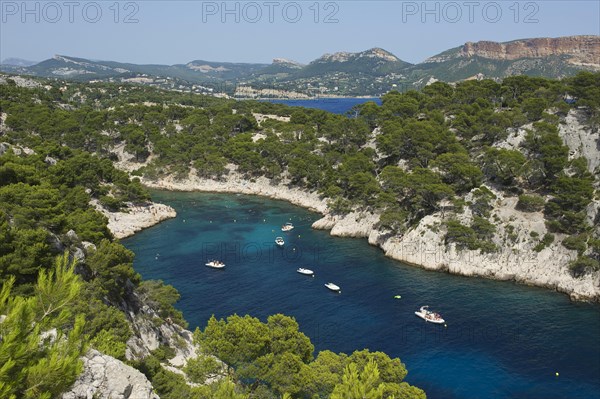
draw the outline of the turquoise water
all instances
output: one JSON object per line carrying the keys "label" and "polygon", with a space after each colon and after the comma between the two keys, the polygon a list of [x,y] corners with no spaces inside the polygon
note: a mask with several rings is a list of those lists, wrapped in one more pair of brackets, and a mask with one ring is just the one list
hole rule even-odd
{"label": "turquoise water", "polygon": [[[363,239],[332,238],[327,232],[311,230],[310,225],[320,216],[284,202],[249,196],[191,193],[154,192],[154,200],[172,205],[179,216],[124,240],[125,245],[136,253],[135,268],[146,279],[161,279],[177,288],[183,297],[178,305],[192,328],[203,327],[210,316],[225,317],[232,314],[250,314],[265,320],[269,314],[282,313],[295,317],[318,350],[327,349],[347,353],[364,348],[383,351],[402,360],[409,370],[407,381],[425,389],[429,398],[600,398],[600,309],[598,305],[571,303],[567,296],[538,288],[427,271],[390,260]],[[415,316],[413,311],[426,304],[443,315],[448,327],[428,324]],[[228,265],[222,270],[210,269],[203,264],[211,258],[219,258]],[[313,269],[317,276],[313,278],[295,273],[298,266]],[[341,286],[342,294],[336,294],[323,287],[329,281]],[[280,232],[280,225],[291,220],[297,228],[287,233]],[[276,248],[273,241],[277,235],[286,239],[285,249]]]}

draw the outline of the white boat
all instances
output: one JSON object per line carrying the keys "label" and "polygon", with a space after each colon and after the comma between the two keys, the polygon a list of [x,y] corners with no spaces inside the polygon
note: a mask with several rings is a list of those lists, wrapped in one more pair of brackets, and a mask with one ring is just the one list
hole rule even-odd
{"label": "white boat", "polygon": [[314,277],[314,272],[312,270],[303,268],[298,268],[297,271],[298,273],[306,275],[310,275]]}
{"label": "white boat", "polygon": [[326,283],[325,286],[329,289],[336,292],[341,293],[341,288],[338,286],[332,283]]}
{"label": "white boat", "polygon": [[276,237],[275,242],[278,246],[282,246],[286,243],[285,242],[282,237]]}
{"label": "white boat", "polygon": [[415,311],[415,314],[419,317],[423,319],[427,322],[429,322],[437,324],[441,324],[445,323],[445,321],[441,316],[440,314],[433,312],[428,309],[428,306],[423,306],[418,310],[420,311]]}
{"label": "white boat", "polygon": [[289,223],[285,223],[281,228],[281,231],[288,232],[286,231],[290,231],[295,228],[294,227],[292,223],[288,222]]}
{"label": "white boat", "polygon": [[224,263],[217,260],[212,260],[204,265],[208,267],[220,269],[225,267],[225,265]]}

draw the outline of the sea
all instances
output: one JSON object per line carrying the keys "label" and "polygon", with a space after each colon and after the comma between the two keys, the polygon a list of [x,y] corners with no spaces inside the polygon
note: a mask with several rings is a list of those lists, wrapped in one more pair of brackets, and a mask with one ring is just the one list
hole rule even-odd
{"label": "sea", "polygon": [[[318,351],[327,349],[347,353],[366,348],[400,358],[409,371],[405,381],[425,389],[429,399],[538,398],[551,399],[578,398],[587,399],[600,398],[600,305],[571,302],[566,295],[546,289],[426,270],[386,258],[381,250],[360,239],[331,237],[328,232],[311,229],[311,224],[321,216],[282,201],[247,195],[156,191],[151,193],[155,201],[169,204],[177,210],[178,216],[123,240],[125,246],[135,252],[134,268],[146,279],[159,279],[174,286],[182,296],[176,307],[182,311],[192,330],[204,327],[211,315],[222,318],[235,314],[253,316],[265,321],[268,315],[279,313],[293,316]],[[414,312],[424,305],[441,314],[446,321],[445,325],[430,324],[417,317]],[[217,258],[227,265],[221,270],[206,267],[205,262]],[[315,277],[304,276],[296,272],[298,267],[313,269]],[[331,281],[341,288],[341,293],[332,292],[323,285]],[[281,225],[291,221],[295,227],[291,232],[281,232]],[[278,235],[287,242],[282,249],[273,244]]]}
{"label": "sea", "polygon": [[374,97],[352,98],[325,98],[309,99],[287,100],[263,100],[270,102],[284,104],[291,106],[295,106],[309,108],[315,108],[337,114],[348,114],[354,106],[362,104],[371,101],[379,105],[382,103],[380,97]]}

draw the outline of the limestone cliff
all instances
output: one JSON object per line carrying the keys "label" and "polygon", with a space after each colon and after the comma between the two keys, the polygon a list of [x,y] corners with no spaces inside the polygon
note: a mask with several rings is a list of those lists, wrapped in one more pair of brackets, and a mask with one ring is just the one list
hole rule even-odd
{"label": "limestone cliff", "polygon": [[451,50],[425,60],[426,63],[448,61],[454,59],[477,57],[502,61],[512,61],[524,58],[531,58],[536,59],[554,56],[565,56],[568,63],[573,65],[600,68],[600,36],[587,35],[589,36],[570,36],[555,38],[540,38],[524,39],[501,43],[490,41],[468,42],[455,50]]}
{"label": "limestone cliff", "polygon": [[157,399],[160,397],[153,392],[153,387],[144,374],[137,370],[110,356],[101,353],[92,349],[82,358],[84,366],[84,370],[70,390],[62,395],[62,399]]}

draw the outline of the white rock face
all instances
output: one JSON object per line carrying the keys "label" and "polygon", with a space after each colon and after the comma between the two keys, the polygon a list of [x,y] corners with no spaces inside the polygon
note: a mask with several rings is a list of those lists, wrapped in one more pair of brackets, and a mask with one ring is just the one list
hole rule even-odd
{"label": "white rock face", "polygon": [[[127,342],[126,357],[129,359],[138,359],[149,355],[151,351],[157,349],[161,344],[170,346],[175,349],[175,356],[169,360],[170,365],[183,368],[189,359],[197,356],[195,345],[193,343],[193,333],[175,324],[164,323],[159,328],[153,325],[149,318],[145,318],[140,314],[133,316],[132,326],[136,332]],[[147,316],[155,313],[153,312],[144,312]]]}
{"label": "white rock face", "polygon": [[159,399],[159,396],[154,393],[152,386],[144,374],[116,359],[92,349],[82,358],[84,365],[84,370],[70,390],[62,395],[62,399]]}
{"label": "white rock face", "polygon": [[593,133],[589,126],[582,124],[581,121],[585,119],[581,111],[575,110],[571,110],[565,118],[565,123],[559,124],[559,134],[565,143],[569,148],[569,159],[571,159],[583,156],[587,159],[589,172],[594,173],[600,166],[600,132]]}
{"label": "white rock face", "polygon": [[142,206],[136,206],[130,205],[127,210],[129,212],[110,212],[101,205],[98,200],[93,199],[90,203],[100,212],[108,218],[108,227],[115,237],[121,239],[132,235],[136,232],[154,225],[164,220],[176,217],[176,212],[172,207],[162,204],[156,203],[152,203]]}
{"label": "white rock face", "polygon": [[[422,219],[418,226],[401,236],[391,235],[377,229],[378,215],[356,212],[342,217],[327,215],[313,224],[312,228],[331,230],[331,235],[351,237],[368,237],[369,244],[380,246],[388,257],[431,270],[438,270],[468,276],[475,276],[501,280],[512,280],[525,284],[545,287],[569,294],[573,300],[600,301],[600,271],[575,279],[569,272],[568,263],[577,257],[576,251],[569,250],[561,245],[563,235],[556,235],[556,242],[539,252],[533,250],[539,239],[535,240],[530,237],[530,232],[535,231],[540,238],[547,232],[543,216],[538,213],[527,213],[516,210],[517,197],[503,197],[496,192],[498,199],[493,205],[492,217],[498,218],[496,235],[493,241],[500,248],[498,252],[486,254],[479,251],[457,250],[454,244],[444,245],[445,230],[441,227],[445,218],[439,213],[429,215]],[[458,216],[465,222],[470,218],[470,213],[466,212]],[[510,228],[517,238],[513,240],[508,239]]]}

